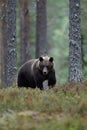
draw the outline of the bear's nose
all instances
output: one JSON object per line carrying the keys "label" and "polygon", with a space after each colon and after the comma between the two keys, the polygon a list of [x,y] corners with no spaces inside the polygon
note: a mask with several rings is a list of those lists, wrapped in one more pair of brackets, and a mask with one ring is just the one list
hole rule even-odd
{"label": "bear's nose", "polygon": [[43,72],[44,75],[48,74],[46,73],[48,72]]}
{"label": "bear's nose", "polygon": [[48,72],[47,68],[45,66],[43,69],[43,73],[45,76]]}

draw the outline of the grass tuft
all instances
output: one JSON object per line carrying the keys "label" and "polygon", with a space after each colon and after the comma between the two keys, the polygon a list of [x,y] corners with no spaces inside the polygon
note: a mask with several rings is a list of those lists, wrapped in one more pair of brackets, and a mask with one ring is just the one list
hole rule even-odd
{"label": "grass tuft", "polygon": [[39,90],[38,88],[33,90],[34,89],[28,88],[30,89],[23,88],[19,89],[16,87],[9,88],[0,90],[0,130],[13,130],[11,129],[18,130],[49,130],[47,129],[54,130],[86,130],[87,128],[87,83],[81,84],[76,84],[72,83],[72,84],[67,83],[67,84],[58,85],[51,89],[44,91]]}

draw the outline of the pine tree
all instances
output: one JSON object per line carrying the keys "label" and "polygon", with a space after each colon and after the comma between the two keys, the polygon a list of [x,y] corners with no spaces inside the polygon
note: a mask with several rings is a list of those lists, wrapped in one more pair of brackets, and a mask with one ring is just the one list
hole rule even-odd
{"label": "pine tree", "polygon": [[2,72],[2,80],[3,84],[5,87],[12,86],[15,81],[16,77],[16,0],[3,0],[2,3],[2,70],[1,68]]}
{"label": "pine tree", "polygon": [[36,0],[37,7],[36,8],[36,57],[39,57],[41,55],[47,54],[48,47],[47,46],[47,19],[46,12],[47,14],[46,10],[46,6],[47,2],[46,0]]}
{"label": "pine tree", "polygon": [[25,63],[30,57],[29,50],[30,45],[29,38],[29,25],[30,27],[29,22],[29,4],[28,0],[24,0],[20,1],[20,26],[21,24],[20,29],[20,39],[21,37],[20,42],[20,53],[21,51],[20,56],[21,64]]}
{"label": "pine tree", "polygon": [[72,82],[77,82],[77,83],[82,81],[82,60],[81,55],[82,57],[81,50],[81,39],[80,24],[81,20],[80,19],[80,0],[69,0],[69,81]]}

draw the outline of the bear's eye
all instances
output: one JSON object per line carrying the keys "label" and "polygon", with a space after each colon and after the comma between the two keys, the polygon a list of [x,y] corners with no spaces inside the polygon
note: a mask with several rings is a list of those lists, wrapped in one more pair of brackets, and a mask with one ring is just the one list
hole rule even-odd
{"label": "bear's eye", "polygon": [[40,68],[43,69],[44,67],[44,65],[42,64],[40,64]]}
{"label": "bear's eye", "polygon": [[49,68],[49,65],[46,65],[47,68]]}
{"label": "bear's eye", "polygon": [[48,65],[46,66],[48,70],[53,68],[53,66],[52,65]]}

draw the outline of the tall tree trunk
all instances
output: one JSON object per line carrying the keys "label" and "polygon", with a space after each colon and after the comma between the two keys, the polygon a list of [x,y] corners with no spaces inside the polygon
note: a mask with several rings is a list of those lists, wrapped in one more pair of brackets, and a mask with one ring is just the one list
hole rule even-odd
{"label": "tall tree trunk", "polygon": [[2,43],[1,39],[2,35],[1,37],[1,20],[2,14],[1,16],[2,6],[2,1],[0,1],[0,88],[1,86],[1,41]]}
{"label": "tall tree trunk", "polygon": [[48,49],[47,44],[47,23],[46,8],[47,0],[36,0],[37,4],[36,2],[37,6],[36,11],[36,57],[39,57],[41,55],[47,54]]}
{"label": "tall tree trunk", "polygon": [[5,33],[6,23],[5,19],[6,15],[6,5],[7,5],[5,1],[6,0],[2,0],[0,1],[1,3],[0,2],[1,8],[1,53],[0,51],[1,57],[1,84],[0,88],[3,88],[1,87],[5,86],[5,74],[4,61],[4,52],[5,38]]}
{"label": "tall tree trunk", "polygon": [[69,0],[69,81],[76,82],[77,82],[77,83],[82,81],[82,61],[81,54],[82,56],[81,51],[81,40],[80,25],[80,0]]}
{"label": "tall tree trunk", "polygon": [[29,1],[27,0],[21,0],[23,1],[20,0],[20,17],[21,15],[20,22],[20,26],[21,24],[20,30],[20,34],[21,38],[20,43],[20,49],[21,53],[20,56],[21,62],[20,60],[21,64],[25,63],[30,57],[29,50],[30,43],[29,45],[29,24],[30,26],[29,19],[29,8],[28,10],[29,6]]}
{"label": "tall tree trunk", "polygon": [[8,1],[3,0],[2,12],[3,14],[2,19],[3,17],[2,22],[2,72],[3,70],[2,74],[2,78],[3,84],[5,87],[10,86],[14,85],[12,84],[16,82],[16,0],[6,0]]}

